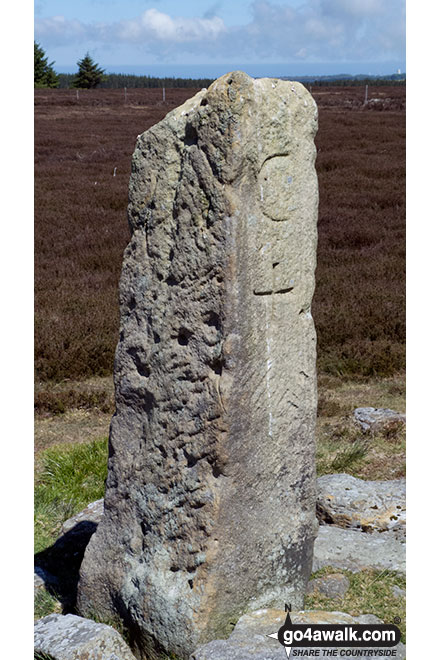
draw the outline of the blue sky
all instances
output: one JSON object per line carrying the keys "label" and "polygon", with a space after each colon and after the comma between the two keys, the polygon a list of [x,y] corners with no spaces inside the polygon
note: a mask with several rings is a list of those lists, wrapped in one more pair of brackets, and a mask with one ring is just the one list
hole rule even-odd
{"label": "blue sky", "polygon": [[59,71],[76,71],[76,62],[88,51],[97,62],[109,72],[114,71],[159,75],[217,76],[237,68],[243,69],[252,75],[295,75],[341,73],[361,73],[384,74],[405,69],[405,0],[101,0],[35,0],[35,38]]}

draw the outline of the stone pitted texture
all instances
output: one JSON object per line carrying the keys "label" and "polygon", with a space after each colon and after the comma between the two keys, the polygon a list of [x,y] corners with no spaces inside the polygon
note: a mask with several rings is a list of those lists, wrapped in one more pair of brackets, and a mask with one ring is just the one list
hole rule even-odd
{"label": "stone pitted texture", "polygon": [[313,572],[317,571],[326,566],[357,572],[366,568],[395,571],[401,573],[405,573],[406,561],[406,544],[391,531],[366,533],[350,529],[343,529],[335,526],[326,525],[320,526],[314,549]]}
{"label": "stone pitted texture", "polygon": [[406,482],[405,478],[387,481],[365,481],[346,474],[331,474],[317,478],[317,516],[321,524],[330,524],[346,528],[358,529],[367,532],[392,530],[399,536],[405,536],[406,526]]}
{"label": "stone pitted texture", "polygon": [[[284,649],[277,640],[267,636],[278,631],[285,621],[286,615],[282,610],[264,609],[250,613],[241,617],[228,640],[215,640],[200,647],[191,655],[191,660],[285,660],[287,656]],[[293,624],[373,624],[382,623],[375,615],[363,615],[356,617],[340,612],[307,611],[289,613]],[[333,657],[339,658],[343,657],[347,658],[347,647],[341,654],[339,649],[332,649],[337,653],[329,657],[327,649],[315,649],[318,658]],[[395,647],[396,651],[395,657],[401,660],[405,659],[405,646],[400,643]],[[377,650],[371,649],[368,658],[377,658],[382,657]],[[294,657],[293,648],[290,657]]]}
{"label": "stone pitted texture", "polygon": [[108,625],[102,624],[70,614],[66,615],[52,614],[37,621],[34,626],[34,653],[44,654],[54,660],[137,660],[119,633]]}
{"label": "stone pitted texture", "polygon": [[316,408],[315,333],[310,310],[314,285],[318,193],[315,163],[316,103],[301,84],[269,79],[255,80],[238,71],[221,78],[138,138],[131,168],[129,215],[132,236],[125,253],[120,286],[120,337],[115,360],[116,413],[112,422],[104,516],[87,549],[81,570],[78,605],[85,615],[91,608],[106,617],[120,616],[138,639],[140,656],[154,655],[153,640],[162,648],[186,659],[198,643],[229,633],[229,622],[250,608],[288,602],[301,607],[312,562],[315,520],[314,429]]}
{"label": "stone pitted texture", "polygon": [[373,432],[378,431],[386,431],[397,426],[403,426],[406,422],[406,416],[390,409],[384,409],[369,407],[362,407],[354,410],[353,416],[356,423],[358,423],[365,432],[369,431]]}

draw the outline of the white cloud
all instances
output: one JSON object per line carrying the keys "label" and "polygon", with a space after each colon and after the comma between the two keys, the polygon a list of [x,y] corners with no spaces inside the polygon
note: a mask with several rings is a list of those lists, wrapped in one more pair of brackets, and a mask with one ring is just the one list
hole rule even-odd
{"label": "white cloud", "polygon": [[36,19],[35,24],[36,37],[41,38],[45,37],[52,43],[58,43],[60,39],[69,39],[78,41],[90,39],[104,42],[121,42],[155,44],[163,42],[169,45],[196,42],[203,43],[207,40],[215,39],[227,30],[222,19],[216,16],[205,18],[194,17],[194,18],[172,17],[153,8],[147,10],[138,18],[134,20],[127,20],[114,23],[84,24],[76,20],[69,20],[60,15],[44,19]]}
{"label": "white cloud", "polygon": [[38,39],[43,39],[52,44],[63,44],[67,40],[77,41],[87,37],[88,30],[88,26],[77,20],[71,19],[70,20],[60,15],[47,18],[37,19],[35,22],[35,34]]}
{"label": "white cloud", "polygon": [[405,0],[309,0],[295,9],[285,4],[280,4],[267,0],[254,0],[253,5],[253,22],[240,30],[244,36],[247,32],[255,52],[263,52],[274,58],[279,57],[293,61],[306,51],[308,61],[371,61],[403,59],[405,50]]}
{"label": "white cloud", "polygon": [[265,58],[274,61],[305,61],[316,62],[396,60],[404,58],[405,46],[405,0],[304,0],[304,4],[294,7],[289,4],[267,0],[254,0],[251,5],[253,19],[246,25],[227,27],[221,18],[215,15],[218,5],[214,5],[201,17],[173,17],[155,8],[147,9],[139,18],[112,23],[88,24],[66,19],[61,16],[35,20],[37,40],[44,39],[45,47],[67,42],[91,42],[112,47],[119,44],[132,44],[158,58],[183,60],[186,55],[198,56],[219,61],[245,59],[258,62]]}
{"label": "white cloud", "polygon": [[140,20],[142,28],[141,32],[144,37],[152,37],[158,40],[172,41],[176,43],[180,43],[215,38],[222,32],[226,30],[224,23],[219,17],[214,16],[207,18],[174,18],[153,8],[144,12]]}

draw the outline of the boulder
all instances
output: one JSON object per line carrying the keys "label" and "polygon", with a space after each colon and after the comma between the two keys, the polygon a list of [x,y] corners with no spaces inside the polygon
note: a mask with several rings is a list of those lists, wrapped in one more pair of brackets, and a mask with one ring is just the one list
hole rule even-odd
{"label": "boulder", "polygon": [[313,572],[328,566],[339,569],[355,572],[368,568],[379,570],[389,570],[405,574],[406,544],[397,538],[393,532],[374,532],[369,534],[350,529],[344,529],[334,526],[319,526],[319,532],[315,541],[313,567]]}
{"label": "boulder", "polygon": [[34,590],[42,589],[43,584],[46,589],[60,600],[64,611],[74,611],[77,595],[77,585],[79,577],[79,568],[82,561],[85,549],[96,529],[103,512],[103,500],[99,500],[88,505],[83,511],[69,519],[62,525],[62,533],[53,545],[36,554],[34,558],[35,564]]}
{"label": "boulder", "polygon": [[315,578],[310,581],[307,588],[307,593],[312,594],[317,592],[329,598],[343,598],[350,586],[350,583],[348,579],[344,574],[336,573],[319,578]]}
{"label": "boulder", "polygon": [[356,478],[347,474],[330,474],[317,478],[317,516],[320,524],[330,524],[345,528],[356,529],[366,532],[377,531],[393,531],[399,536],[404,537],[406,530],[406,482],[405,478],[387,481],[368,481]]}
{"label": "boulder", "polygon": [[[216,640],[201,646],[191,655],[191,660],[282,660],[287,657],[284,649],[277,640],[267,636],[278,631],[285,621],[286,615],[283,610],[263,609],[242,616],[228,639]],[[361,624],[382,623],[375,615],[364,615],[356,617],[340,612],[303,611],[290,613],[291,623],[329,624]],[[347,658],[347,647],[341,654],[340,649],[334,649],[337,655],[328,656],[328,649],[314,649],[317,655],[312,656],[321,658],[328,657]],[[400,643],[395,647],[396,653],[395,657],[401,660],[405,659],[405,647]],[[378,649],[370,649],[368,658],[376,658],[383,657]]]}
{"label": "boulder", "polygon": [[395,584],[392,588],[392,592],[395,597],[401,599],[405,599],[406,597],[406,589],[403,589],[396,585]]}
{"label": "boulder", "polygon": [[62,526],[62,535],[66,534],[75,528],[78,529],[84,529],[84,526],[76,527],[82,523],[87,523],[89,528],[94,532],[102,517],[104,510],[104,499],[100,499],[89,504],[87,507],[77,514],[65,521]]}
{"label": "boulder", "polygon": [[58,583],[58,579],[40,566],[34,566],[34,596],[40,591],[44,589],[52,589],[56,590]]}
{"label": "boulder", "polygon": [[132,162],[128,213],[132,237],[125,252],[120,285],[120,336],[115,359],[115,413],[111,426],[104,516],[87,548],[80,572],[78,607],[84,616],[91,611],[108,620],[121,617],[139,643],[138,656],[151,658],[163,651],[186,659],[197,644],[227,633],[230,621],[248,609],[288,601],[301,608],[312,563],[313,543],[317,530],[314,449],[316,407],[315,332],[311,311],[316,255],[318,198],[314,138],[317,127],[317,107],[302,84],[272,79],[254,79],[238,71],[217,80],[138,138]]}
{"label": "boulder", "polygon": [[391,429],[405,425],[406,421],[406,416],[390,409],[385,409],[369,407],[356,408],[353,414],[354,421],[361,427],[364,432],[374,432],[391,430]]}
{"label": "boulder", "polygon": [[117,631],[107,625],[99,623],[70,614],[65,615],[57,614],[51,614],[37,621],[34,626],[34,650],[36,654],[44,654],[54,660],[136,660],[130,649]]}

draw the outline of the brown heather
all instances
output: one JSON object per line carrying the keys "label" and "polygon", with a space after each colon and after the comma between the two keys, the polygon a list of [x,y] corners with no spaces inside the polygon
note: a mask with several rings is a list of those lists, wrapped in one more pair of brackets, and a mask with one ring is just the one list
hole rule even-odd
{"label": "brown heather", "polygon": [[[35,90],[35,303],[36,313],[35,362],[37,379],[58,381],[111,374],[118,331],[118,282],[123,252],[129,236],[126,212],[130,165],[137,135],[159,121],[165,114],[198,91],[189,89],[167,89],[164,105],[161,89],[128,89],[126,104],[123,90],[79,90],[79,101],[74,90]],[[363,107],[364,87],[312,88],[312,93],[319,105],[319,129],[316,141],[320,199],[317,281],[313,310],[318,336],[318,367],[321,373],[388,376],[404,370],[405,263],[405,87],[369,87],[369,97],[381,100]]]}

